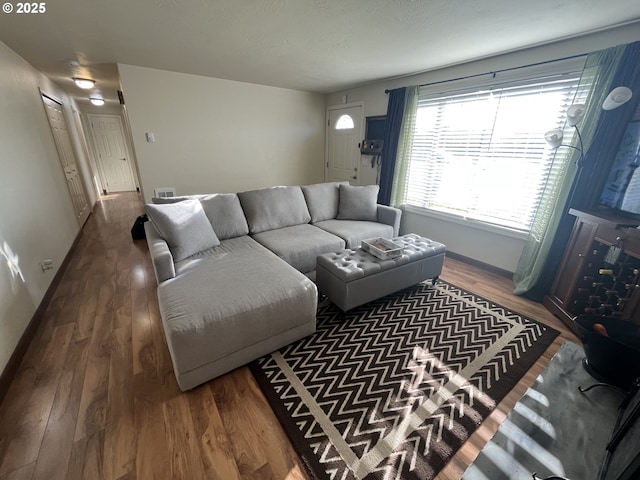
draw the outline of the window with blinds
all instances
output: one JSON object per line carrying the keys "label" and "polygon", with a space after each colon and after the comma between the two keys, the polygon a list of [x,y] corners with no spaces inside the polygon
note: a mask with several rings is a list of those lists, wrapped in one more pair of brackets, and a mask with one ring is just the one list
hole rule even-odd
{"label": "window with blinds", "polygon": [[555,151],[545,143],[544,133],[550,129],[564,127],[566,110],[574,101],[580,78],[579,73],[500,86],[488,90],[434,97],[420,93],[411,152],[405,204],[432,210],[525,232],[529,231],[545,185],[550,176],[557,175],[560,167],[554,160]]}

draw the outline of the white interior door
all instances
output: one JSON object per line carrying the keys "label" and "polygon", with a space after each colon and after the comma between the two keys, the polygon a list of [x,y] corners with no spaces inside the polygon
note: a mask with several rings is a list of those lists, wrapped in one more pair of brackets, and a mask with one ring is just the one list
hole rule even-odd
{"label": "white interior door", "polygon": [[88,114],[89,121],[97,156],[96,160],[102,175],[103,186],[109,192],[131,191],[136,190],[135,182],[125,141],[124,133],[120,117],[116,115],[100,115]]}
{"label": "white interior door", "polygon": [[362,105],[329,108],[328,113],[327,153],[327,181],[348,181],[353,185],[357,184],[358,176],[358,167],[360,159],[360,143],[363,139],[362,112]]}
{"label": "white interior door", "polygon": [[76,216],[80,225],[84,224],[90,212],[90,209],[72,148],[68,131],[61,104],[45,95],[41,95],[43,101],[58,153],[59,159],[64,172]]}

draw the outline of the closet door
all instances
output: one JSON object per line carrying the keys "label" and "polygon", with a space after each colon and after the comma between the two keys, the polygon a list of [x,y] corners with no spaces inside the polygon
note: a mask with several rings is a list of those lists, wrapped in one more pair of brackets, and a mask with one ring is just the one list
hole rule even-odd
{"label": "closet door", "polygon": [[64,172],[76,216],[81,227],[89,216],[90,209],[72,148],[67,125],[63,113],[62,104],[42,93],[42,98],[56,146],[61,165]]}

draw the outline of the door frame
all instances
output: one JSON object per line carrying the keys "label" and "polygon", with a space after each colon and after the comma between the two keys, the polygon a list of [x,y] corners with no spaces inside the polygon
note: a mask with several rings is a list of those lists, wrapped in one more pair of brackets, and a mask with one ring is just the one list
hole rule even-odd
{"label": "door frame", "polygon": [[[88,193],[88,186],[86,185],[79,154],[77,147],[74,143],[65,111],[65,106],[62,100],[56,96],[43,90],[42,88],[38,87],[38,91],[45,115],[52,137],[55,147],[60,167],[63,171],[67,188],[76,218],[81,228],[83,227],[93,210],[93,206]],[[69,187],[64,169],[60,147],[54,133],[45,100],[45,98],[60,106],[61,115],[66,129],[70,152],[77,172],[80,188],[86,204],[86,213],[80,216],[75,207],[73,197],[73,193]],[[85,165],[89,170],[89,173],[91,170],[89,165]],[[80,136],[80,131],[75,132]]]}
{"label": "door frame", "polygon": [[85,127],[82,121],[81,114],[77,106],[72,106],[71,108],[74,119],[76,129],[79,137],[80,147],[84,156],[86,165],[87,173],[89,177],[86,181],[85,186],[85,190],[93,192],[93,196],[88,197],[92,200],[90,202],[91,212],[93,212],[93,206],[100,193],[95,177],[96,175],[94,165],[91,164],[91,155]]}
{"label": "door frame", "polygon": [[[355,107],[361,107],[361,118],[359,119],[361,127],[361,132],[364,132],[364,101],[358,101],[356,102],[345,103],[336,105],[328,106],[326,110],[325,127],[325,142],[324,175],[325,182],[328,180],[329,164],[329,145],[330,123],[330,112],[337,110]],[[358,161],[358,169],[356,173],[357,179],[355,184],[359,184],[360,176],[360,161]],[[360,142],[365,139],[361,139]]]}
{"label": "door frame", "polygon": [[133,166],[134,157],[124,130],[124,120],[122,115],[113,113],[87,113],[87,121],[89,129],[91,133],[90,137],[91,141],[91,149],[95,163],[100,184],[102,188],[101,194],[107,194],[112,193],[106,188],[107,184],[106,177],[100,156],[97,151],[95,139],[95,134],[92,123],[92,117],[106,117],[117,118],[120,126],[120,132],[125,149],[127,154],[129,170],[134,189],[133,191],[139,191],[139,180]]}

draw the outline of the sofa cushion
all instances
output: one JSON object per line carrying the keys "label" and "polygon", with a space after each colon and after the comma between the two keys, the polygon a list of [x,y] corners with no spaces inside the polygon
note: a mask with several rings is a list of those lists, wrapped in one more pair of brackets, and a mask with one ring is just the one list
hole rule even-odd
{"label": "sofa cushion", "polygon": [[160,236],[166,241],[176,263],[203,250],[214,247],[220,243],[205,213],[199,200],[189,199],[177,203],[160,205],[146,204],[145,210]]}
{"label": "sofa cushion", "polygon": [[355,249],[360,247],[362,240],[378,237],[391,238],[394,236],[394,229],[392,226],[375,222],[347,220],[328,220],[314,224],[314,225],[345,240],[347,248]]}
{"label": "sofa cushion", "polygon": [[200,198],[204,211],[219,239],[222,240],[247,235],[249,231],[246,219],[239,200],[236,194],[214,194],[204,196]]}
{"label": "sofa cushion", "polygon": [[267,249],[248,235],[220,240],[220,245],[200,252],[184,260],[175,263],[175,276],[180,275],[194,268],[200,268],[199,265],[206,259],[251,255],[258,252],[269,253],[274,254]]}
{"label": "sofa cushion", "polygon": [[348,185],[348,182],[331,182],[309,185],[301,186],[311,217],[311,222],[314,223],[326,220],[335,219],[338,213],[339,199],[339,185],[344,184]]}
{"label": "sofa cushion", "polygon": [[317,292],[312,282],[271,253],[265,250],[252,250],[240,255],[217,256],[205,258],[181,274],[161,284],[158,288],[158,298],[164,327],[176,374],[181,374],[230,355],[237,351],[309,322],[315,315]]}
{"label": "sofa cushion", "polygon": [[339,187],[339,205],[337,219],[344,220],[362,220],[375,222],[377,219],[377,197],[379,188],[378,185],[356,186],[345,185],[341,184]]}
{"label": "sofa cushion", "polygon": [[302,273],[308,273],[314,271],[316,267],[316,257],[321,254],[345,248],[344,240],[312,225],[304,224],[258,233],[252,237]]}
{"label": "sofa cushion", "polygon": [[311,218],[301,189],[298,185],[288,187],[275,187],[238,193],[239,198],[246,217],[250,233],[253,234],[290,226],[309,223]]}

